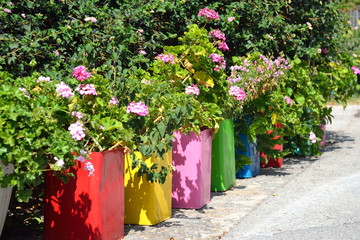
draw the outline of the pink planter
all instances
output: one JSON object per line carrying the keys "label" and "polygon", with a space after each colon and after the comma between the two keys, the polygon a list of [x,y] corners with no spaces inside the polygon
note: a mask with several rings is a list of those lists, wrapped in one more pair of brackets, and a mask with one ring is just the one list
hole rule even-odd
{"label": "pink planter", "polygon": [[326,142],[326,125],[321,124],[321,129],[324,131],[323,140],[320,142],[322,147],[324,147]]}
{"label": "pink planter", "polygon": [[193,132],[189,135],[185,135],[178,132],[174,134],[177,139],[173,144],[172,156],[175,169],[172,176],[172,208],[180,208],[199,209],[206,205],[210,201],[211,183],[211,156],[212,142],[211,131],[208,129],[200,132],[200,136]]}

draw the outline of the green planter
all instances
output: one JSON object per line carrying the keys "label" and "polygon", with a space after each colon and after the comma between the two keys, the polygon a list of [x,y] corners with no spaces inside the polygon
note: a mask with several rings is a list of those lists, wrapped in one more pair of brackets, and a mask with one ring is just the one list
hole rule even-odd
{"label": "green planter", "polygon": [[232,119],[226,119],[220,126],[219,130],[216,134],[212,144],[212,154],[211,177],[211,191],[225,191],[232,187],[236,183],[235,172],[235,155],[234,132],[234,124]]}

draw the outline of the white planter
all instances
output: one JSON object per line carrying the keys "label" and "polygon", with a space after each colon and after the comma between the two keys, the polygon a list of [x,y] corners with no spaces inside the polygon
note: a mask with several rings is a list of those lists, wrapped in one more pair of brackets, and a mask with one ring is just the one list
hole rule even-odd
{"label": "white planter", "polygon": [[[0,237],[2,232],[2,231],[5,221],[7,215],[7,211],[9,206],[12,190],[12,187],[2,188],[0,186]],[[11,164],[7,165],[9,166],[4,166],[1,160],[0,159],[0,163],[1,165],[3,170],[3,174],[12,173],[14,169],[14,166]]]}

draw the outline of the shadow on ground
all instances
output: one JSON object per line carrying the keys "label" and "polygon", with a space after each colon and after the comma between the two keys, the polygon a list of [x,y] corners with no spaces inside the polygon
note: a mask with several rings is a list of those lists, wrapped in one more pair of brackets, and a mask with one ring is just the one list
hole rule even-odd
{"label": "shadow on ground", "polygon": [[[338,132],[331,131],[327,131],[326,134],[327,134],[326,139],[327,137],[325,148],[322,150],[327,151],[331,151],[336,150],[341,148],[340,144],[345,143],[351,143],[355,142],[355,139],[349,136],[344,133],[339,134]],[[350,148],[352,148],[351,146]]]}

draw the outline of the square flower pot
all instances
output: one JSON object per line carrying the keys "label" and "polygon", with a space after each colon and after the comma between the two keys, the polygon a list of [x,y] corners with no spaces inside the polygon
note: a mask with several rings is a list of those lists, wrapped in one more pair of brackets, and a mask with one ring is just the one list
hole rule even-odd
{"label": "square flower pot", "polygon": [[124,230],[124,153],[122,149],[116,149],[111,151],[101,152],[91,152],[89,161],[92,163],[95,169],[94,176],[88,176],[88,171],[84,170],[84,163],[78,162],[77,165],[69,170],[76,176],[66,184],[58,179],[50,172],[46,175],[45,184],[45,218],[44,231],[45,239],[53,240],[76,239],[113,240],[123,238]]}
{"label": "square flower pot", "polygon": [[[269,157],[262,152],[260,152],[261,156],[268,159],[266,165],[265,163],[261,161],[261,167],[266,168],[272,167],[277,168],[283,167],[281,166],[283,165],[282,160],[284,158],[278,158],[276,159]],[[283,150],[283,144],[276,144],[273,149],[276,150],[280,150],[281,153]],[[281,128],[281,124],[276,124],[276,128]],[[271,139],[277,139],[281,136],[278,135]],[[269,131],[266,133],[270,134],[274,131]]]}
{"label": "square flower pot", "polygon": [[176,141],[173,143],[172,156],[173,165],[175,169],[172,174],[172,207],[175,208],[199,209],[206,205],[210,200],[211,186],[211,151],[212,143],[211,130],[209,129],[200,132],[200,136],[193,132],[187,135],[177,132],[173,134],[176,136]]}
{"label": "square flower pot", "polygon": [[[6,187],[8,188],[1,188],[0,186],[0,237],[1,235],[7,214],[8,209],[11,198],[12,191],[12,187],[10,186]],[[3,172],[3,175],[12,173],[14,169],[14,165],[13,164],[9,164],[6,166],[3,164],[1,160],[0,159],[0,164],[2,168]]]}
{"label": "square flower pot", "polygon": [[234,131],[234,123],[232,119],[227,119],[222,122],[219,129],[214,138],[212,144],[211,182],[211,191],[225,191],[234,186],[236,181],[235,174],[235,154]]}
{"label": "square flower pot", "polygon": [[244,151],[237,149],[236,151],[241,154],[244,155],[248,156],[252,162],[251,164],[245,165],[244,164],[244,169],[240,168],[238,172],[236,174],[236,178],[250,178],[256,176],[260,174],[260,155],[258,151],[257,150],[257,146],[253,141],[250,143],[248,142],[248,138],[246,135],[240,134],[239,136],[245,145],[246,151]]}
{"label": "square flower pot", "polygon": [[[169,173],[164,184],[156,182],[152,183],[146,180],[145,176],[138,177],[138,168],[132,169],[132,161],[129,155],[126,155],[125,160],[125,224],[150,225],[154,225],[171,217],[171,203],[172,181],[172,177]],[[171,164],[172,158],[172,153],[170,150],[165,156],[163,160],[153,155],[151,158],[147,159],[138,152],[135,154],[139,158],[143,158],[149,167],[156,162],[159,169],[163,166],[167,167]]]}
{"label": "square flower pot", "polygon": [[324,132],[324,134],[321,142],[320,142],[322,147],[324,147],[326,142],[326,125],[321,124],[321,128]]}

